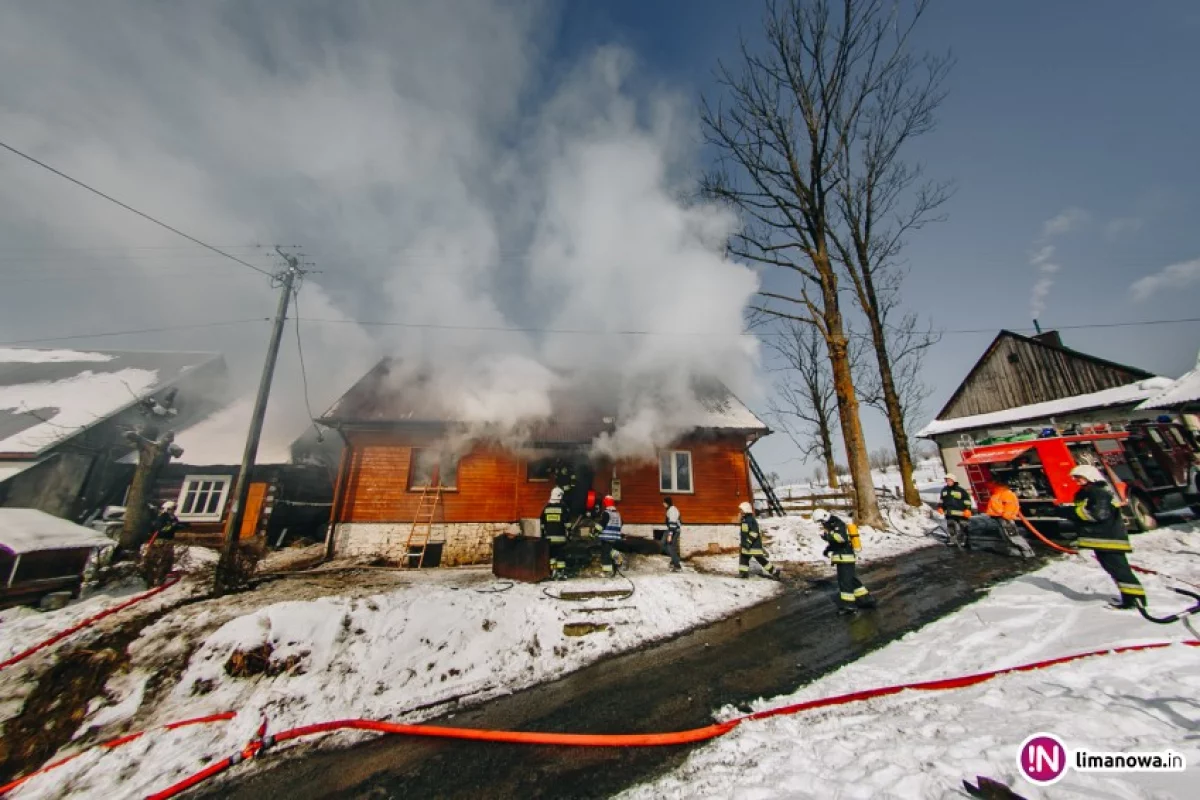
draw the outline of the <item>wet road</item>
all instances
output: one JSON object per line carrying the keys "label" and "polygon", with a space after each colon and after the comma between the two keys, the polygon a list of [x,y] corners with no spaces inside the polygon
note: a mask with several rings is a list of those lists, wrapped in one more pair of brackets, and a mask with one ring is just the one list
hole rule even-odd
{"label": "wet road", "polygon": [[[606,660],[562,678],[433,722],[470,727],[588,733],[659,732],[709,725],[716,707],[786,693],[975,599],[976,589],[1019,574],[1037,563],[979,553],[966,554],[935,546],[862,570],[861,577],[880,601],[880,608],[849,619],[836,615],[831,580],[794,587],[783,596],[743,611],[740,615],[655,646]],[[693,746],[634,749],[587,749],[417,740],[386,736],[347,750],[316,752],[302,759],[283,759],[263,771],[210,787],[206,796],[250,799],[352,797],[377,798],[587,798],[608,796],[679,765]]]}

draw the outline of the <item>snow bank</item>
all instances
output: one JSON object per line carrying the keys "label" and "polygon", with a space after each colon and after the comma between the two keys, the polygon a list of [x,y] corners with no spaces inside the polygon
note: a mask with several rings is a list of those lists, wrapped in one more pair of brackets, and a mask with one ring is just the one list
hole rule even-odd
{"label": "snow bank", "polygon": [[0,348],[0,362],[7,363],[52,363],[75,362],[105,362],[114,360],[117,356],[107,353],[78,351],[63,349],[7,348]]}
{"label": "snow bank", "polygon": [[[860,561],[867,562],[888,558],[933,544],[935,540],[928,535],[939,527],[927,508],[906,510],[903,504],[884,501],[882,508],[893,530],[878,530],[868,526],[859,527],[863,550],[858,554]],[[767,518],[760,521],[768,551],[773,560],[784,562],[813,562],[828,563],[828,558],[821,555],[826,545],[820,537],[820,526],[810,520],[796,516],[781,518]]]}
{"label": "snow bank", "polygon": [[[910,692],[843,707],[742,725],[733,734],[694,752],[678,771],[623,794],[624,798],[752,797],[757,798],[910,798],[959,797],[962,778],[984,775],[1003,781],[1026,798],[1194,798],[1200,745],[1195,736],[1200,679],[1200,658],[1194,649],[1179,647],[1164,651],[1108,656],[1034,672],[1005,676],[975,687],[936,693]],[[878,686],[974,673],[1097,648],[1188,636],[1181,625],[1157,626],[1135,614],[1108,610],[1103,602],[1116,593],[1111,582],[1090,557],[1070,557],[994,589],[985,598],[789,695],[755,703],[755,708],[766,708]],[[1016,749],[1029,734],[1041,731],[1057,733],[1071,746],[1106,751],[1174,750],[1186,755],[1188,773],[1083,775],[1071,772],[1046,793],[1017,776]],[[1136,536],[1134,562],[1200,584],[1200,564],[1196,560],[1196,527],[1180,527]],[[1183,607],[1167,579],[1143,577],[1152,605],[1162,613]],[[734,716],[734,709],[723,709],[718,716]],[[866,618],[846,624],[869,624]]]}
{"label": "snow bank", "polygon": [[[130,720],[126,727],[105,731],[104,736],[231,709],[241,712],[235,722],[146,737],[117,751],[89,754],[43,778],[31,780],[14,796],[46,798],[69,794],[100,797],[133,796],[159,789],[202,766],[201,758],[240,750],[265,713],[273,730],[351,716],[414,721],[446,711],[428,705],[457,698],[476,700],[500,695],[561,676],[605,656],[682,632],[774,596],[780,585],[766,580],[746,581],[692,572],[667,573],[665,559],[638,559],[631,565],[635,594],[628,598],[595,598],[580,602],[554,600],[542,592],[547,585],[516,584],[504,591],[480,568],[399,576],[408,583],[392,591],[357,598],[337,597],[275,603],[218,623],[221,602],[246,603],[251,595],[194,605],[166,617],[146,629],[131,648],[132,671],[109,681],[110,703],[96,705],[80,732],[107,720]],[[231,655],[270,644],[274,676],[231,677],[225,669]],[[150,702],[131,720],[130,710],[147,678],[183,661],[181,677],[166,694]],[[619,580],[576,580],[548,585],[551,592],[624,589],[628,584]],[[600,626],[590,634],[575,626]]]}

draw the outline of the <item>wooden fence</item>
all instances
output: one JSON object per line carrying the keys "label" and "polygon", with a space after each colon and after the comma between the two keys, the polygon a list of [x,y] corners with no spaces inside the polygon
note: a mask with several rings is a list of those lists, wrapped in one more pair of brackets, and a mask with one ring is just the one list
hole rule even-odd
{"label": "wooden fence", "polygon": [[[789,515],[796,514],[809,517],[816,508],[826,508],[832,512],[852,512],[855,506],[854,493],[848,489],[844,491],[834,491],[794,497],[778,497],[783,508]],[[759,504],[765,507],[765,501],[759,500]]]}

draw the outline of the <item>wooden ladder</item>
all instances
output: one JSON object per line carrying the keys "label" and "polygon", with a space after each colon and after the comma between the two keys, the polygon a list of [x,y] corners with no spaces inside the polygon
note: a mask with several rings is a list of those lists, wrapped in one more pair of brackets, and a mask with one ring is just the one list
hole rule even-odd
{"label": "wooden ladder", "polygon": [[[432,528],[443,489],[440,485],[433,487],[425,487],[422,491],[406,545],[402,563],[404,567],[414,566],[418,569],[422,567],[432,536]],[[416,558],[416,565],[412,564],[412,558]]]}

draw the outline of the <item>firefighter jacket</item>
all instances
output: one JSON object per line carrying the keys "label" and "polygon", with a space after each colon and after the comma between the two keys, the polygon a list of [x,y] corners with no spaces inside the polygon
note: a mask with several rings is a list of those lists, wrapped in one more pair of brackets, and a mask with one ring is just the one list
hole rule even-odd
{"label": "firefighter jacket", "polygon": [[681,530],[681,516],[678,508],[673,505],[666,509],[665,523],[669,532],[673,535],[678,535]]}
{"label": "firefighter jacket", "polygon": [[164,511],[157,515],[151,524],[151,534],[156,540],[169,541],[173,540],[176,532],[184,526],[176,516],[172,513]]}
{"label": "firefighter jacket", "polygon": [[939,510],[948,517],[969,517],[972,505],[972,501],[969,493],[956,483],[945,487],[941,492],[939,504]]}
{"label": "firefighter jacket", "polygon": [[619,513],[616,508],[609,508],[604,511],[596,525],[596,529],[598,533],[598,538],[604,541],[619,541],[622,537],[622,521]]}
{"label": "firefighter jacket", "polygon": [[1076,525],[1079,532],[1077,547],[1081,549],[1127,552],[1132,550],[1120,511],[1120,502],[1104,482],[1092,482],[1078,488],[1074,498],[1074,504],[1069,517]]}
{"label": "firefighter jacket", "polygon": [[562,504],[552,502],[545,506],[540,517],[541,525],[541,536],[553,543],[561,543],[567,541],[566,530],[565,511]]}
{"label": "firefighter jacket", "polygon": [[821,537],[828,545],[826,553],[834,564],[843,563],[856,563],[856,558],[850,535],[846,525],[841,519],[835,516],[830,516],[828,520],[822,523],[823,530]]}
{"label": "firefighter jacket", "polygon": [[745,514],[741,516],[740,533],[740,554],[748,556],[765,556],[761,534],[756,518],[751,514]]}
{"label": "firefighter jacket", "polygon": [[1001,487],[992,493],[988,502],[985,513],[989,516],[1011,521],[1017,519],[1020,514],[1020,505],[1017,497],[1011,489]]}

